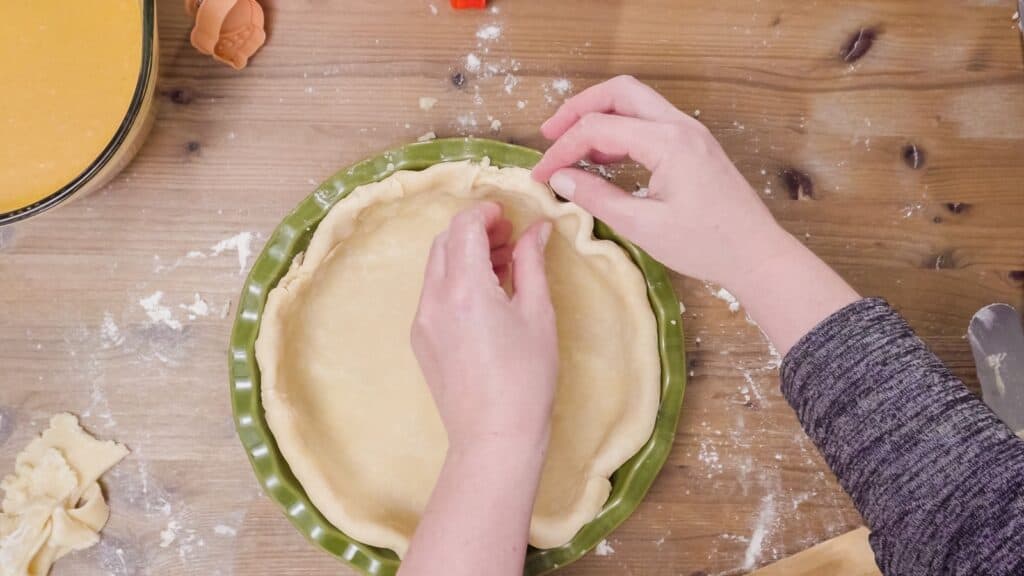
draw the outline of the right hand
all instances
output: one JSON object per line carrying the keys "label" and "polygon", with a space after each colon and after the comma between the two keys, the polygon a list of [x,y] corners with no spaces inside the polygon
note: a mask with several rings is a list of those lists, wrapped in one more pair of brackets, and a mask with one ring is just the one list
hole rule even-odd
{"label": "right hand", "polygon": [[[542,135],[555,141],[531,173],[536,180],[549,183],[556,193],[586,210],[677,272],[731,287],[756,270],[765,259],[771,259],[773,248],[787,243],[778,241],[785,233],[704,125],[682,112],[648,86],[629,76],[620,76],[589,88],[565,102],[541,127]],[[617,162],[628,156],[652,172],[647,199],[634,197],[598,176],[573,167],[581,158],[600,163]]]}

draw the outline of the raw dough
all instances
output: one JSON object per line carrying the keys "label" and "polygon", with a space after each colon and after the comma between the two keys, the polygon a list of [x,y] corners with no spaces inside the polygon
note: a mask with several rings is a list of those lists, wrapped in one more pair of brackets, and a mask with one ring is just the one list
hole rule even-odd
{"label": "raw dough", "polygon": [[15,473],[0,480],[0,487],[5,493],[0,514],[0,576],[45,576],[55,561],[70,552],[87,548],[98,542],[98,533],[108,520],[109,510],[97,481],[103,473],[122,459],[129,452],[124,446],[110,441],[99,441],[81,429],[75,416],[64,413],[52,416],[49,429],[29,444],[16,458]]}
{"label": "raw dough", "polygon": [[641,447],[652,433],[660,398],[660,372],[656,325],[641,273],[619,246],[592,238],[593,218],[574,205],[558,202],[546,187],[533,181],[526,170],[457,162],[438,164],[420,172],[401,171],[380,182],[359,187],[332,209],[316,230],[308,249],[269,295],[256,348],[267,420],[281,451],[313,503],[335,526],[359,541],[404,554],[439,473],[448,444],[443,426],[409,345],[409,335],[420,292],[430,243],[459,210],[484,198],[499,201],[518,232],[542,216],[553,221],[556,228],[547,249],[547,267],[559,332],[560,375],[552,419],[551,442],[531,522],[529,543],[540,548],[560,547],[601,510],[610,492],[609,476]]}

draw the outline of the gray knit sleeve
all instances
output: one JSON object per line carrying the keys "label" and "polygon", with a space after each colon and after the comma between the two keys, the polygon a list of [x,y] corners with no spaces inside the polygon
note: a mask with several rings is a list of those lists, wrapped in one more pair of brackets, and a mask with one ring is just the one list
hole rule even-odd
{"label": "gray knit sleeve", "polygon": [[831,316],[807,335],[787,354],[782,367],[782,392],[872,531],[870,539],[879,567],[888,575],[1024,575],[1024,444],[929,351],[898,313],[882,300],[868,299],[854,303]]}

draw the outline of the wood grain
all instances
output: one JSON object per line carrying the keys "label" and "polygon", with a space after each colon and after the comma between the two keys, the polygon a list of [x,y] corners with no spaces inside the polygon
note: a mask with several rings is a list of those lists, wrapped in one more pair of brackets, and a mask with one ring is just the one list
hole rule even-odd
{"label": "wood grain", "polygon": [[[136,161],[104,191],[40,218],[0,231],[0,470],[11,470],[14,456],[57,410],[74,410],[95,433],[125,442],[134,453],[104,479],[114,512],[101,546],[61,562],[54,574],[270,574],[349,573],[298,535],[274,504],[262,496],[233,432],[228,402],[225,355],[233,305],[247,265],[233,249],[215,255],[217,242],[250,231],[257,251],[284,214],[328,175],[350,163],[433,130],[439,135],[477,134],[544,148],[536,128],[563,99],[551,82],[566,77],[576,91],[618,73],[636,74],[708,125],[781,222],[866,294],[888,297],[959,376],[976,386],[965,330],[973,311],[996,300],[1024,306],[1024,73],[1019,36],[1012,27],[1013,2],[873,0],[821,4],[783,0],[496,2],[497,13],[452,13],[442,0],[404,2],[266,0],[271,35],[267,45],[240,74],[216,64],[189,48],[188,23],[177,0],[160,1],[160,116]],[[685,311],[686,345],[693,373],[673,454],[643,505],[609,540],[613,554],[588,556],[564,574],[740,574],[852,529],[862,522],[778,392],[777,367],[759,330],[712,295],[714,288],[681,276],[674,281]],[[159,291],[182,328],[153,323],[138,301]],[[518,83],[507,93],[505,72],[474,74],[464,68],[469,53],[512,73]],[[865,33],[874,39],[854,62],[840,54]],[[190,320],[184,308],[199,294],[212,312]],[[474,36],[479,26],[500,24],[501,38],[483,43]],[[631,187],[645,176],[624,168],[617,181]],[[429,112],[418,108],[420,95],[440,99]]]}
{"label": "wood grain", "polygon": [[870,546],[868,529],[863,527],[818,544],[811,548],[784,559],[754,572],[751,576],[817,576],[823,574],[841,574],[845,576],[879,576],[881,572],[876,564],[874,554]]}

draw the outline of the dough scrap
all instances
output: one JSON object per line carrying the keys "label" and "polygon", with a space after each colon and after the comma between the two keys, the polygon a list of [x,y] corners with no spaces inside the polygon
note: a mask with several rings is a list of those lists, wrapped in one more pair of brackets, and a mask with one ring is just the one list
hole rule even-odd
{"label": "dough scrap", "polygon": [[17,456],[14,474],[4,477],[0,484],[5,496],[0,507],[0,576],[45,576],[56,560],[71,552],[87,548],[97,543],[100,531],[109,517],[109,510],[97,481],[100,475],[117,463],[128,453],[127,448],[114,442],[97,440],[81,428],[76,417],[63,412],[50,418],[50,428],[32,442]]}
{"label": "dough scrap", "polygon": [[314,505],[340,530],[367,544],[391,549],[403,556],[436,481],[448,446],[444,429],[409,344],[409,333],[420,293],[430,243],[459,210],[484,198],[501,202],[517,233],[542,216],[555,224],[545,260],[559,329],[560,374],[552,418],[551,442],[531,522],[529,542],[537,548],[562,546],[601,510],[610,492],[610,475],[643,446],[652,433],[660,400],[660,370],[656,325],[641,272],[615,243],[593,239],[593,218],[573,204],[560,202],[525,170],[461,162],[440,163],[420,172],[401,171],[379,182],[361,186],[334,207],[318,227],[305,254],[295,258],[288,273],[269,294],[256,346],[265,415],[281,452]]}

